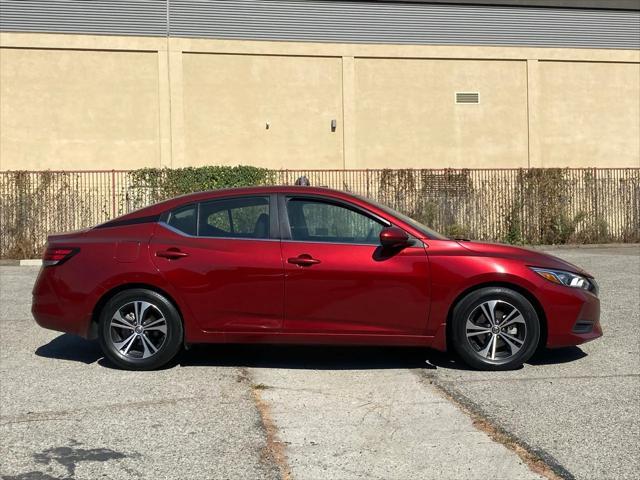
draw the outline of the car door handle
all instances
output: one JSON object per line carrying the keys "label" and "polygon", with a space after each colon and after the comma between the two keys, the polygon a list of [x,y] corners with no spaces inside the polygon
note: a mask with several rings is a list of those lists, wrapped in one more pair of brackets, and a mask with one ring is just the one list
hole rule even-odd
{"label": "car door handle", "polygon": [[302,254],[297,257],[293,257],[288,259],[288,263],[300,266],[310,266],[315,265],[321,263],[320,260],[314,258],[307,254]]}
{"label": "car door handle", "polygon": [[156,256],[158,257],[170,259],[177,259],[185,257],[186,257],[190,254],[183,252],[176,248],[170,248],[166,250],[164,250],[156,251]]}

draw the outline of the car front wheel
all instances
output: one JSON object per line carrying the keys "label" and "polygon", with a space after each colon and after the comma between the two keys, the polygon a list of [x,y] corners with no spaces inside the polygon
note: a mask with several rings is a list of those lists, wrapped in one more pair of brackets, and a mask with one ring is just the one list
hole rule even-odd
{"label": "car front wheel", "polygon": [[120,292],[107,302],[100,315],[99,332],[100,345],[106,357],[119,367],[134,370],[151,370],[161,367],[175,357],[182,345],[183,333],[182,321],[176,308],[168,299],[156,292],[144,289],[133,289]]}
{"label": "car front wheel", "polygon": [[464,362],[470,366],[482,370],[506,370],[518,368],[534,354],[540,338],[540,320],[534,307],[523,295],[511,289],[499,287],[488,287],[471,292],[458,303],[453,312],[451,333],[453,346]]}

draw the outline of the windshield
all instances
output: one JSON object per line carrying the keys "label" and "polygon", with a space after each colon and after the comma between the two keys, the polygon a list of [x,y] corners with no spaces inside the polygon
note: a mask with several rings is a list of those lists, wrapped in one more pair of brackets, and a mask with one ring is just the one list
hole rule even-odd
{"label": "windshield", "polygon": [[375,206],[386,213],[395,217],[419,231],[426,236],[433,239],[444,240],[448,240],[449,238],[435,231],[423,224],[389,207],[367,198],[357,195],[353,195]]}

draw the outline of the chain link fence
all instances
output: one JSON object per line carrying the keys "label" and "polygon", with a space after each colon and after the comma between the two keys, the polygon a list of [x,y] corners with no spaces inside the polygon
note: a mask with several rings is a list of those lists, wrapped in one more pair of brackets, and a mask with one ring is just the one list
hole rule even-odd
{"label": "chain link fence", "polygon": [[[359,194],[390,206],[448,235],[490,241],[531,244],[640,242],[640,169],[442,169],[413,169],[399,170],[385,169],[381,170],[289,170],[271,171],[269,183],[291,185],[301,176],[307,176],[313,186],[323,186]],[[38,172],[15,171],[0,173],[0,258],[25,258],[39,256],[48,234],[76,230],[98,224],[161,199],[154,186],[137,183],[129,171],[48,171]]]}

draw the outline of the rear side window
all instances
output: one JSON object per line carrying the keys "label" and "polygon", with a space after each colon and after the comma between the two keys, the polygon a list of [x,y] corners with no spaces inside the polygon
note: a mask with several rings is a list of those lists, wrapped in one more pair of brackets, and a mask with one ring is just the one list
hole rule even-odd
{"label": "rear side window", "polygon": [[196,236],[196,229],[197,207],[196,205],[188,205],[171,211],[167,220],[167,224],[180,231],[189,235]]}
{"label": "rear side window", "polygon": [[198,232],[199,236],[231,238],[245,238],[266,239],[270,238],[270,214],[268,197],[241,197],[237,198],[216,200],[200,204],[199,228]]}

